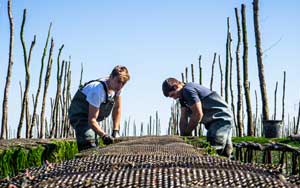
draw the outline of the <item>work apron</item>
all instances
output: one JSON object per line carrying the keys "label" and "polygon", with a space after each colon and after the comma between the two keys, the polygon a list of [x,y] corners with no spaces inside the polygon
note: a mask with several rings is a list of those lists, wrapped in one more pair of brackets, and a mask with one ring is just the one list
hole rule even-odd
{"label": "work apron", "polygon": [[[78,90],[72,100],[69,110],[69,114],[68,114],[71,125],[74,129],[76,134],[76,138],[78,146],[79,151],[80,150],[92,147],[96,147],[96,146],[98,142],[97,138],[97,134],[95,132],[91,127],[88,122],[89,103],[86,100],[86,95],[82,92],[82,88],[86,86],[88,84],[94,81],[98,81],[100,80],[94,80],[85,84]],[[106,98],[105,102],[101,103],[100,107],[99,108],[99,114],[97,118],[98,123],[99,122],[103,120],[110,115],[111,112],[114,105],[114,97],[108,96],[107,91],[106,85],[104,82],[100,81],[103,86],[104,89],[106,93]]]}

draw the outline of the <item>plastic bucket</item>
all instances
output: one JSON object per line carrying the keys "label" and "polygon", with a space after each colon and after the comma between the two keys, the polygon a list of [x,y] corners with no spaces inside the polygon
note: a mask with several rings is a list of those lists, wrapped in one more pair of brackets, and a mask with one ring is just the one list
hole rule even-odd
{"label": "plastic bucket", "polygon": [[263,126],[264,136],[267,138],[277,138],[281,137],[282,121],[283,120],[264,120],[263,122]]}

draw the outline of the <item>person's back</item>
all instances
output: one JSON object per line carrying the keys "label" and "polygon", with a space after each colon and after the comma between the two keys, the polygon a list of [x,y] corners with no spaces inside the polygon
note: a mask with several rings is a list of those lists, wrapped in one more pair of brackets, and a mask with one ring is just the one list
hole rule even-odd
{"label": "person's back", "polygon": [[181,106],[180,129],[180,134],[184,136],[191,135],[193,130],[197,127],[198,123],[200,122],[204,124],[207,130],[207,139],[210,143],[217,151],[219,154],[229,157],[232,151],[231,133],[233,124],[233,116],[231,111],[228,105],[221,96],[205,87],[201,85],[194,83],[188,83],[184,84],[174,78],[167,78],[163,83],[162,88],[163,92],[166,97],[170,97],[175,99],[179,99]]}
{"label": "person's back", "polygon": [[180,99],[180,102],[184,104],[185,103],[190,105],[198,101],[198,99],[201,101],[202,105],[203,115],[204,115],[201,121],[201,123],[208,125],[213,122],[220,121],[231,121],[233,118],[229,105],[224,101],[224,99],[215,92],[199,84],[191,82],[184,84],[182,95],[184,99]]}

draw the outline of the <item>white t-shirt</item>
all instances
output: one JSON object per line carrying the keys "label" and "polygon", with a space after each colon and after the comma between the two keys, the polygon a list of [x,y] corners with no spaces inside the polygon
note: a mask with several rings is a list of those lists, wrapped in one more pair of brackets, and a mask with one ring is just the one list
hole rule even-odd
{"label": "white t-shirt", "polygon": [[[88,84],[83,88],[81,89],[82,93],[86,95],[86,99],[89,104],[97,108],[99,108],[101,104],[101,103],[105,102],[106,98],[106,93],[104,88],[101,82],[97,81],[95,81]],[[120,96],[121,91],[120,91],[116,93],[114,92],[108,93],[108,96],[111,97],[116,96]],[[104,83],[106,84],[106,88],[108,88],[106,82],[108,78],[104,78],[100,80],[105,82]]]}

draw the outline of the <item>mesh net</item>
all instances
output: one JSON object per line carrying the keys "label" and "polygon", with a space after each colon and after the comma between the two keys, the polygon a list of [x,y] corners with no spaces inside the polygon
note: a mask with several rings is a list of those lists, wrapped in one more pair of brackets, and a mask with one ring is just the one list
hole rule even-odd
{"label": "mesh net", "polygon": [[183,142],[181,138],[170,136],[162,137],[145,137],[133,138],[107,147],[84,151],[75,159],[31,169],[26,173],[21,174],[11,179],[0,182],[0,186],[6,186],[10,183],[17,186],[32,187],[211,187],[296,187],[299,182],[299,177],[295,176],[286,178],[281,175],[279,171],[267,168],[261,165],[247,164],[243,164],[237,161],[233,161],[223,158],[214,156],[206,155],[204,151],[197,150],[192,146]]}

